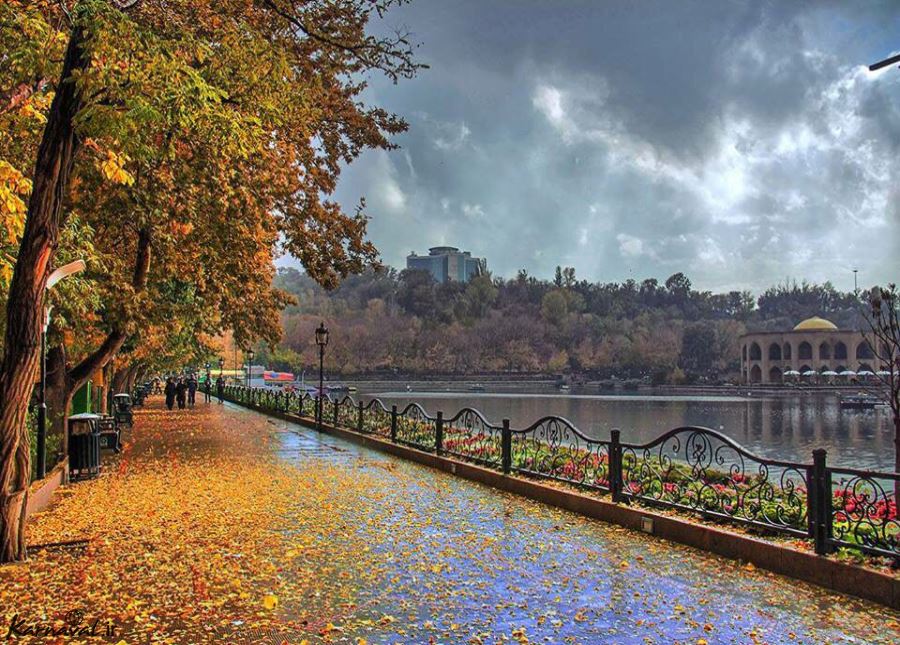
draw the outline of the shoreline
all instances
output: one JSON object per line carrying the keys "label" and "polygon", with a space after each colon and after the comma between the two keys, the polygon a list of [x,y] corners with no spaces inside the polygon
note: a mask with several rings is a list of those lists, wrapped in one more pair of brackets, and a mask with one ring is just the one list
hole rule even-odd
{"label": "shoreline", "polygon": [[552,394],[576,396],[707,396],[749,399],[764,397],[769,398],[789,398],[807,396],[839,396],[873,389],[858,384],[840,385],[769,386],[747,385],[639,385],[635,387],[624,387],[622,383],[614,387],[599,381],[589,381],[560,391],[558,381],[546,379],[522,380],[509,380],[493,375],[424,378],[420,377],[402,378],[354,378],[340,379],[339,383],[367,390],[376,388],[400,392],[407,386],[413,387],[410,393],[508,394]]}

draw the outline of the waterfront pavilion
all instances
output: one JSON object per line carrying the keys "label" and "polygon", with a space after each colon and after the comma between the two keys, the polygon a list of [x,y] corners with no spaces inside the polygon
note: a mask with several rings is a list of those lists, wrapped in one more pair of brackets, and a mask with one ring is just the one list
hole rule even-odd
{"label": "waterfront pavilion", "polygon": [[819,317],[805,319],[789,331],[755,332],[741,336],[741,378],[745,384],[783,384],[786,372],[805,374],[812,372],[822,375],[827,372],[833,372],[839,375],[846,372],[875,372],[875,355],[860,331],[840,329],[830,321]]}

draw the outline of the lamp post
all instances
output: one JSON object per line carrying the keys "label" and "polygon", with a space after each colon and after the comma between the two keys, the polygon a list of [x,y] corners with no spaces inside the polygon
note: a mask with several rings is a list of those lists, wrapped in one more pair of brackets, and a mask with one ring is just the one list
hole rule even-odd
{"label": "lamp post", "polygon": [[[37,462],[36,467],[38,479],[43,479],[46,475],[46,421],[47,417],[46,396],[46,348],[47,334],[52,306],[44,308],[41,334],[40,363],[40,377],[39,400],[37,424]],[[84,270],[87,264],[82,260],[76,260],[53,271],[48,278],[45,289],[49,290],[64,278]]]}
{"label": "lamp post", "polygon": [[247,352],[247,386],[249,389],[251,382],[251,372],[254,358],[255,354],[253,350],[249,349]]}
{"label": "lamp post", "polygon": [[205,370],[205,402],[208,403],[211,401],[211,373],[210,375],[211,364],[207,361],[204,366]]}
{"label": "lamp post", "polygon": [[321,430],[322,416],[322,410],[324,392],[323,377],[324,355],[326,347],[328,343],[328,337],[329,333],[323,321],[315,331],[315,341],[319,348],[319,390],[317,399],[318,403],[317,410],[317,427]]}

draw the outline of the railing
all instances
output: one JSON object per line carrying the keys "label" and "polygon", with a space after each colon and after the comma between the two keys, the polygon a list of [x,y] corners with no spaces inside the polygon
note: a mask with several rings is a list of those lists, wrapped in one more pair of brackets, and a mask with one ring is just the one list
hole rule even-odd
{"label": "railing", "polygon": [[872,555],[900,558],[900,519],[897,515],[897,492],[900,487],[900,473],[883,473],[827,466],[825,450],[814,450],[812,464],[768,459],[753,454],[728,437],[709,428],[690,426],[673,429],[645,444],[622,443],[619,430],[612,430],[609,441],[588,437],[566,418],[548,415],[523,429],[512,429],[507,419],[496,425],[477,410],[466,407],[447,419],[441,411],[431,416],[420,404],[410,403],[401,410],[396,406],[387,407],[377,398],[364,403],[349,397],[330,399],[241,386],[226,386],[226,398],[265,410],[294,414],[361,433],[378,435],[399,444],[454,457],[504,472],[553,480],[611,496],[613,503],[637,503],[692,513],[713,521],[737,524],[767,532],[811,539],[818,554],[826,554],[841,546],[857,549]]}

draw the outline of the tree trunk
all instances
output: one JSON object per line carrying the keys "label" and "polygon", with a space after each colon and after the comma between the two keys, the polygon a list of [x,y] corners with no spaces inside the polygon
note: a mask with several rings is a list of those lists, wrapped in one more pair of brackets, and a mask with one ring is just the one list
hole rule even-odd
{"label": "tree trunk", "polygon": [[127,368],[122,367],[116,370],[111,383],[111,391],[115,394],[124,392],[124,386],[126,382],[127,372]]}
{"label": "tree trunk", "polygon": [[67,417],[73,393],[68,390],[66,376],[66,352],[63,344],[50,347],[47,354],[47,393],[48,434],[61,437],[60,450],[63,455],[67,454],[67,436],[66,429]]}
{"label": "tree trunk", "polygon": [[128,369],[126,381],[127,391],[130,395],[134,389],[135,380],[136,376],[137,368],[136,366],[132,366]]}
{"label": "tree trunk", "polygon": [[70,37],[56,94],[52,103],[37,156],[25,226],[8,295],[6,310],[7,320],[3,360],[0,364],[0,563],[25,559],[24,518],[30,474],[30,450],[25,421],[28,404],[39,367],[39,337],[43,320],[44,292],[58,242],[61,205],[66,192],[79,143],[74,127],[74,119],[81,106],[80,90],[71,78],[73,71],[86,69],[87,61],[83,51],[83,31],[76,25]]}

